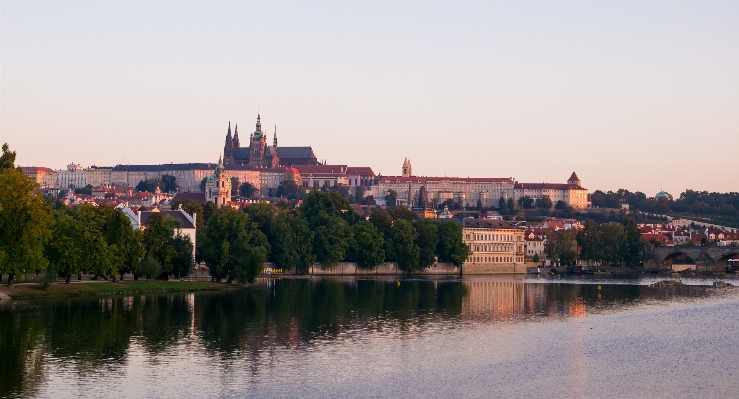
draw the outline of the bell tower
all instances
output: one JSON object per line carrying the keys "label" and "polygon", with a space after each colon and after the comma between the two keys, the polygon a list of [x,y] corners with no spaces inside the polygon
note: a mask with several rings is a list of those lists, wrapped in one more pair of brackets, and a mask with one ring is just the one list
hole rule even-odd
{"label": "bell tower", "polygon": [[402,169],[402,177],[411,177],[412,175],[412,168],[410,160],[407,158],[405,158]]}
{"label": "bell tower", "polygon": [[258,114],[255,131],[250,138],[250,143],[249,164],[255,167],[264,167],[264,156],[267,145],[266,136],[261,128],[261,124],[260,115]]}

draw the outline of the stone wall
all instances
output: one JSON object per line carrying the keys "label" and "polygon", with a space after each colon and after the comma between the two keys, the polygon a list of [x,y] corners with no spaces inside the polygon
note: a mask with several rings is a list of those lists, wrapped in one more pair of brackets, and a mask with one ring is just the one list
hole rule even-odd
{"label": "stone wall", "polygon": [[[321,263],[315,262],[309,271],[307,275],[322,276],[371,276],[394,275],[401,275],[408,274],[401,271],[396,262],[387,262],[379,265],[372,270],[363,269],[353,262],[341,262],[330,268],[324,268]],[[425,270],[420,272],[410,273],[413,275],[460,275],[460,269],[454,266],[450,263],[438,263],[438,262]],[[294,268],[289,270],[280,270],[276,264],[267,262],[264,267],[262,275],[267,275],[267,269],[271,268],[271,275],[295,275],[296,271]]]}
{"label": "stone wall", "polygon": [[478,275],[501,274],[508,274],[521,273],[525,274],[527,271],[527,266],[523,263],[475,263],[465,262],[462,267],[462,275]]}

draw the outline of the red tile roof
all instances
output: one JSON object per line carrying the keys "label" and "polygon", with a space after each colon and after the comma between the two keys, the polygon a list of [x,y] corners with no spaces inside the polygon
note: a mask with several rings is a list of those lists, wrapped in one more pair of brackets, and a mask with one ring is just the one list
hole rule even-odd
{"label": "red tile roof", "polygon": [[455,182],[478,183],[501,182],[514,182],[509,178],[476,178],[444,177],[437,177],[415,176],[408,177],[394,176],[383,176],[380,180],[384,182],[421,182],[444,181]]}

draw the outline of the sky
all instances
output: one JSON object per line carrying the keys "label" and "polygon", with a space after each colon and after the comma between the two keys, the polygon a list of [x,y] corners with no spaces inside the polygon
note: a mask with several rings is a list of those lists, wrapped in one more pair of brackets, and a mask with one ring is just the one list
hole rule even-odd
{"label": "sky", "polygon": [[276,126],[280,146],[312,146],[318,158],[328,163],[372,167],[376,174],[399,175],[404,158],[410,157],[415,176],[512,177],[522,182],[564,183],[574,170],[589,191],[625,188],[653,195],[663,189],[675,195],[687,189],[727,192],[739,190],[739,2],[65,2],[4,2],[0,2],[0,140],[18,152],[18,165],[62,168],[71,162],[92,165],[214,162],[222,152],[228,124],[238,124],[242,143],[247,142],[259,112],[270,139]]}

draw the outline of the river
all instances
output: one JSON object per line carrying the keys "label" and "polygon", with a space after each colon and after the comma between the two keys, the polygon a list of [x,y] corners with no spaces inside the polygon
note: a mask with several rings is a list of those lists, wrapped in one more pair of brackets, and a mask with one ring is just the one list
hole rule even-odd
{"label": "river", "polygon": [[735,359],[739,359],[739,289],[717,289],[704,287],[714,280],[684,279],[686,285],[658,288],[647,286],[655,279],[615,280],[548,279],[503,276],[486,278],[389,279],[320,278],[260,280],[250,289],[219,292],[15,300],[0,307],[0,397],[81,398],[346,397],[511,397],[608,398],[739,397]]}

